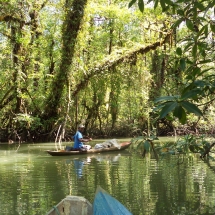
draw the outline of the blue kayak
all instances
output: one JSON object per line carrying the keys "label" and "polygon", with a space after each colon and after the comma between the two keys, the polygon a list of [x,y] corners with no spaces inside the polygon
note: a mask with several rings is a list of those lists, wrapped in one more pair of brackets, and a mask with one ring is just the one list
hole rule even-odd
{"label": "blue kayak", "polygon": [[93,215],[132,215],[132,213],[122,204],[116,199],[110,195],[104,190],[100,187],[98,187],[96,193],[95,198],[93,204]]}

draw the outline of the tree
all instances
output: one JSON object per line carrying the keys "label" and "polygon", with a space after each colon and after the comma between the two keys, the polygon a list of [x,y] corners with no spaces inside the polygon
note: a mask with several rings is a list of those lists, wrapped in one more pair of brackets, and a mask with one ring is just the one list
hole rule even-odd
{"label": "tree", "polygon": [[49,96],[47,100],[47,105],[45,111],[45,115],[47,119],[51,117],[53,118],[57,117],[61,100],[64,90],[65,86],[69,86],[70,84],[69,80],[71,69],[71,65],[73,60],[74,50],[76,42],[77,37],[79,32],[82,20],[84,15],[84,11],[87,1],[88,0],[69,0],[65,2],[65,11],[66,9],[65,19],[63,24],[62,35],[62,49],[61,60],[60,65],[54,80],[52,86]]}
{"label": "tree", "polygon": [[[157,109],[161,109],[160,114],[160,118],[166,117],[171,112],[173,112],[173,116],[177,117],[183,125],[187,121],[186,112],[195,114],[199,116],[202,116],[205,109],[200,110],[198,106],[206,106],[214,101],[214,86],[215,81],[213,73],[214,67],[213,60],[214,62],[214,46],[213,35],[215,31],[215,23],[213,19],[214,6],[215,2],[214,0],[206,1],[185,1],[157,0],[155,1],[149,1],[154,3],[154,8],[158,8],[158,2],[162,8],[163,12],[175,17],[175,22],[172,24],[171,29],[176,31],[186,27],[186,34],[184,38],[177,33],[177,39],[175,52],[177,56],[175,63],[175,71],[181,71],[183,74],[183,79],[180,84],[184,86],[179,90],[179,95],[172,95],[159,98],[155,101],[162,104]],[[139,9],[143,12],[144,10],[144,0],[132,0],[129,4],[130,8],[134,3],[138,2]],[[208,100],[204,101],[205,97]]]}
{"label": "tree", "polygon": [[[37,125],[37,133],[54,134],[65,125],[69,129],[75,129],[77,122],[85,121],[90,130],[102,130],[110,134],[120,128],[123,133],[125,125],[129,129],[143,129],[150,126],[153,116],[149,114],[152,108],[152,104],[150,100],[159,95],[173,96],[157,100],[164,106],[168,104],[161,115],[169,115],[167,110],[173,109],[179,106],[179,110],[185,106],[200,115],[200,108],[190,105],[191,101],[181,100],[176,96],[178,91],[183,92],[186,80],[187,86],[191,84],[185,73],[192,59],[192,54],[189,50],[192,44],[184,51],[184,45],[189,38],[179,47],[179,42],[192,32],[180,24],[180,28],[171,27],[174,18],[170,9],[164,14],[159,6],[154,9],[146,6],[143,13],[127,8],[127,0],[119,1],[94,0],[89,2],[72,0],[60,1],[20,1],[8,0],[1,3],[0,24],[0,46],[1,50],[0,57],[2,87],[0,94],[1,108],[0,115],[3,127],[18,133],[25,131],[26,134]],[[196,92],[193,87],[188,93]]]}

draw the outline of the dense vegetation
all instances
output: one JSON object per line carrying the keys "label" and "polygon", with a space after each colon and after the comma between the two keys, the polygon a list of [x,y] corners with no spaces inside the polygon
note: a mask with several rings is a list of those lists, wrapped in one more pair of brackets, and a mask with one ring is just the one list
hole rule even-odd
{"label": "dense vegetation", "polygon": [[0,80],[1,84],[0,99],[0,109],[1,141],[27,141],[68,140],[75,131],[78,123],[84,123],[89,134],[99,137],[108,136],[133,136],[156,127],[158,135],[167,135],[177,133],[213,133],[213,124],[214,110],[213,106],[215,85],[214,72],[214,35],[215,31],[214,12],[214,1],[195,0],[187,1],[156,0],[145,3],[141,0],[117,0],[113,1],[99,0],[1,0],[0,9]]}

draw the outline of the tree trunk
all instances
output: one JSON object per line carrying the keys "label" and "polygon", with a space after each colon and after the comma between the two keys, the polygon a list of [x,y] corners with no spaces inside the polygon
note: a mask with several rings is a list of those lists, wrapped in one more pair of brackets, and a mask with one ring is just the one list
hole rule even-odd
{"label": "tree trunk", "polygon": [[52,84],[51,91],[47,100],[47,105],[45,109],[45,118],[54,118],[58,116],[58,111],[60,104],[61,99],[64,91],[64,87],[68,85],[68,80],[72,62],[74,54],[74,50],[76,41],[81,24],[82,18],[83,20],[85,6],[88,0],[67,0],[65,6],[66,13],[65,20],[63,24],[62,35],[62,47],[61,62],[59,67],[59,71],[58,71]]}

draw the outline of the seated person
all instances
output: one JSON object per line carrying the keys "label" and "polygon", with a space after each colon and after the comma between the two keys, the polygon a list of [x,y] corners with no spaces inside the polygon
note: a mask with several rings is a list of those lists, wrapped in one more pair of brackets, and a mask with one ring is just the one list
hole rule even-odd
{"label": "seated person", "polygon": [[92,147],[89,145],[84,145],[83,142],[88,142],[92,140],[92,138],[90,138],[84,139],[82,133],[84,129],[84,126],[83,125],[79,125],[78,128],[78,129],[76,133],[73,138],[74,138],[74,143],[73,150],[88,150]]}

